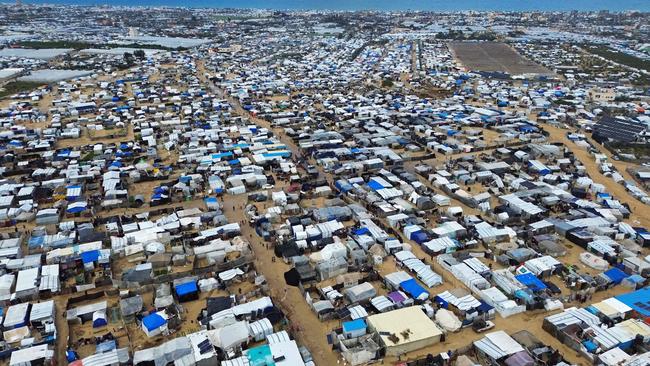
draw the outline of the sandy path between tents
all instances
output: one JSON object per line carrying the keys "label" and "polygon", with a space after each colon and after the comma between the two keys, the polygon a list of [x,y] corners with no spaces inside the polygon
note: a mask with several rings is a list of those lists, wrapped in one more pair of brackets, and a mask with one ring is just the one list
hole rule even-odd
{"label": "sandy path between tents", "polygon": [[[317,365],[334,365],[338,360],[338,354],[333,351],[326,341],[325,335],[331,331],[336,322],[325,323],[320,321],[309,307],[297,289],[289,288],[285,302],[293,309],[287,315],[293,325],[297,325],[303,331],[299,333],[298,339],[310,349]],[[514,333],[520,330],[529,330],[543,342],[559,350],[567,360],[576,365],[587,365],[586,360],[582,359],[577,353],[564,345],[548,333],[541,329],[543,318],[552,313],[543,311],[522,313],[505,319],[497,315],[495,330],[503,330],[510,334]],[[243,236],[250,239],[257,257],[256,263],[261,272],[266,276],[270,286],[276,293],[285,287],[283,275],[290,267],[278,261],[272,263],[269,257],[274,254],[265,251],[253,230],[246,225],[242,229]],[[387,357],[382,361],[388,364],[394,364],[400,361],[421,359],[428,354],[436,354],[464,347],[485,335],[472,332],[469,328],[462,331],[448,336],[444,342],[403,355],[399,360],[394,357]],[[433,263],[434,270],[443,276],[445,282],[442,286],[431,289],[431,293],[436,294],[452,288],[466,288],[463,284]],[[231,222],[244,220],[242,210],[234,209],[227,198],[224,209],[225,214]],[[412,250],[417,257],[427,259],[428,264],[432,262],[419,246],[413,245]],[[279,135],[280,140],[295,152],[299,150],[291,140]],[[230,100],[236,111],[243,115],[250,115],[241,108],[236,101]],[[612,295],[608,292],[602,292],[594,296],[594,300],[606,298]],[[262,127],[271,128],[268,122],[255,118],[251,118]],[[469,213],[474,213],[474,210],[454,200],[452,204],[462,206]],[[394,258],[390,257],[385,259],[393,269],[397,269]],[[321,172],[323,174],[331,181],[331,175]],[[241,197],[234,197],[235,201]]]}
{"label": "sandy path between tents", "polygon": [[[642,203],[629,193],[622,184],[616,183],[613,179],[602,174],[599,169],[594,157],[586,150],[578,146],[568,139],[567,135],[568,130],[548,125],[542,125],[543,129],[549,133],[549,142],[561,142],[573,152],[576,159],[578,160],[585,166],[590,178],[595,182],[604,185],[609,193],[623,203],[627,203],[632,211],[630,219],[632,226],[639,226],[650,227],[650,207]],[[625,171],[624,167],[616,163],[619,163],[611,159],[611,154],[599,148],[600,151],[608,156],[608,160],[614,164],[626,180],[633,180],[631,176]],[[594,146],[599,147],[591,139],[590,141]]]}
{"label": "sandy path between tents", "polygon": [[[340,355],[332,350],[326,340],[326,334],[339,325],[339,321],[321,322],[309,307],[298,289],[289,287],[285,292],[286,285],[282,274],[291,267],[278,260],[274,263],[271,259],[273,255],[272,250],[267,250],[264,244],[251,227],[246,224],[243,210],[237,208],[245,205],[245,195],[227,196],[224,203],[224,212],[230,222],[245,222],[242,226],[242,236],[250,241],[256,256],[256,268],[266,277],[275,301],[284,298],[280,304],[292,324],[298,327],[297,337],[299,342],[309,348],[317,365],[339,365]],[[541,328],[544,318],[554,313],[540,310],[527,312],[506,318],[498,316],[494,321],[496,325],[495,330],[503,330],[510,334],[523,330],[528,330],[542,342],[560,351],[567,361],[576,365],[589,365],[588,361],[553,337]],[[465,328],[461,332],[448,335],[445,341],[402,356],[401,361],[421,359],[428,354],[436,354],[465,347],[484,336]],[[412,245],[412,250],[419,258],[424,259],[443,277],[445,284],[429,290],[431,294],[436,294],[454,288],[467,288],[446,271],[442,270],[418,245]],[[591,178],[602,183],[620,200],[632,198],[622,187],[609,178],[602,176]],[[270,130],[274,130],[267,121],[252,116],[233,98],[227,98],[237,114],[248,117],[253,122]],[[592,302],[601,301],[618,293],[628,291],[622,285],[611,290],[599,292],[593,296]],[[389,273],[399,269],[393,257],[387,257],[378,270],[382,273]],[[594,160],[586,154],[576,153],[576,157],[590,170],[596,169],[592,175],[599,174]],[[276,136],[295,154],[299,154],[299,149],[287,136],[282,134],[280,129],[275,129]],[[569,263],[583,266],[575,260],[581,248],[570,248],[571,255],[566,258]],[[551,139],[563,142],[570,147],[570,143],[559,129],[553,133]],[[477,212],[454,199],[451,204],[463,207],[467,215]],[[393,364],[399,362],[395,357],[387,357],[380,363]],[[213,92],[223,95],[222,91],[208,83]],[[331,181],[332,177],[317,166],[321,173]],[[561,284],[561,279],[555,277],[550,280],[557,284]],[[280,180],[276,180],[279,189],[285,183]],[[562,286],[563,294],[568,295],[567,288]],[[564,306],[581,306],[575,302]],[[431,188],[431,183],[421,180]],[[199,63],[199,70],[203,69],[203,64]],[[199,71],[199,75],[203,76],[204,72]],[[591,167],[586,160],[592,163]]]}
{"label": "sandy path between tents", "polygon": [[[254,228],[248,225],[243,209],[247,200],[247,195],[229,196],[224,197],[223,211],[230,222],[240,222],[242,237],[249,240],[256,257],[255,263],[257,271],[264,275],[270,287],[273,300],[283,310],[295,330],[294,334],[299,343],[307,346],[314,360],[317,365],[336,365],[341,361],[327,343],[326,334],[334,327],[338,326],[338,321],[321,322],[309,306],[298,289],[286,285],[283,274],[292,267],[279,260],[273,261],[273,248],[267,249],[266,244],[255,232]],[[259,126],[274,130],[267,121],[254,117],[244,110],[238,102],[232,98],[227,98],[237,114],[247,117]],[[210,86],[212,92],[223,95],[223,91],[217,89],[204,78],[205,70],[203,62],[197,62],[197,73],[204,83]],[[296,155],[300,152],[297,147],[286,135],[276,132],[276,136]],[[276,180],[276,190],[286,183],[282,180]]]}

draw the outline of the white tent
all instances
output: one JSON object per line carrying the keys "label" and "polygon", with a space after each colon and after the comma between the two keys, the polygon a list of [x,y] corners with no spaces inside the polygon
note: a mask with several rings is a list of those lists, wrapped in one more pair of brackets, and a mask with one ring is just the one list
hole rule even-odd
{"label": "white tent", "polygon": [[353,303],[364,301],[364,300],[368,300],[373,297],[377,294],[376,290],[371,283],[365,282],[349,288],[344,291],[348,299]]}
{"label": "white tent", "polygon": [[267,317],[248,324],[249,330],[249,335],[257,342],[264,340],[269,335],[273,334],[273,326]]}
{"label": "white tent", "polygon": [[248,342],[249,336],[249,327],[247,321],[240,321],[217,329],[208,331],[208,337],[213,345],[226,350],[230,350],[240,346],[243,344]]}
{"label": "white tent", "polygon": [[462,326],[462,322],[451,311],[444,309],[438,309],[435,314],[435,320],[445,331],[450,332],[455,332],[460,330]]}

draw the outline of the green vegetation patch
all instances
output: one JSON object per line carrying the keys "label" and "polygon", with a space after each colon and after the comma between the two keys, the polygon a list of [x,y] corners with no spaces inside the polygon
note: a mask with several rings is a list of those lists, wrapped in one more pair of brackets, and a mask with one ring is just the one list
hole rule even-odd
{"label": "green vegetation patch", "polygon": [[22,92],[28,92],[41,86],[45,84],[37,82],[14,81],[6,84],[0,88],[0,98],[16,94]]}
{"label": "green vegetation patch", "polygon": [[592,45],[584,47],[590,52],[594,54],[605,58],[611,61],[638,69],[642,69],[650,72],[650,61],[639,58],[619,51],[614,50],[608,46],[602,45]]}
{"label": "green vegetation patch", "polygon": [[62,48],[68,48],[78,50],[93,48],[107,48],[111,49],[116,48],[125,48],[148,49],[171,50],[183,50],[186,48],[180,47],[175,49],[153,44],[141,44],[137,43],[125,44],[98,44],[73,41],[22,41],[15,43],[15,45],[26,48],[37,49]]}

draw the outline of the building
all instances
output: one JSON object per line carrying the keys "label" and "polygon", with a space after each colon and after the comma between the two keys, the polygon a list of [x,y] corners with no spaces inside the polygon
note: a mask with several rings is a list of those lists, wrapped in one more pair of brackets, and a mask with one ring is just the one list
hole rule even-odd
{"label": "building", "polygon": [[614,89],[610,88],[601,88],[595,87],[597,88],[591,88],[588,92],[588,97],[591,102],[601,103],[606,102],[614,102],[616,95]]}
{"label": "building", "polygon": [[412,306],[388,312],[370,316],[367,319],[369,329],[378,334],[382,345],[386,350],[386,354],[390,356],[396,356],[426,347],[440,342],[442,332],[432,320],[417,306]]}

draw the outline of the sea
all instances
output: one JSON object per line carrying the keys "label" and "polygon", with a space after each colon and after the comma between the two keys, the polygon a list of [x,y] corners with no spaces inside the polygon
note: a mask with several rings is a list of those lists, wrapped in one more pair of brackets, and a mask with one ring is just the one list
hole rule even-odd
{"label": "sea", "polygon": [[39,3],[81,5],[145,6],[160,6],[206,8],[220,8],[290,10],[322,10],[345,11],[371,10],[384,11],[438,11],[442,12],[465,11],[591,11],[607,10],[613,12],[630,11],[650,11],[650,0],[109,0],[27,0],[23,3]]}

